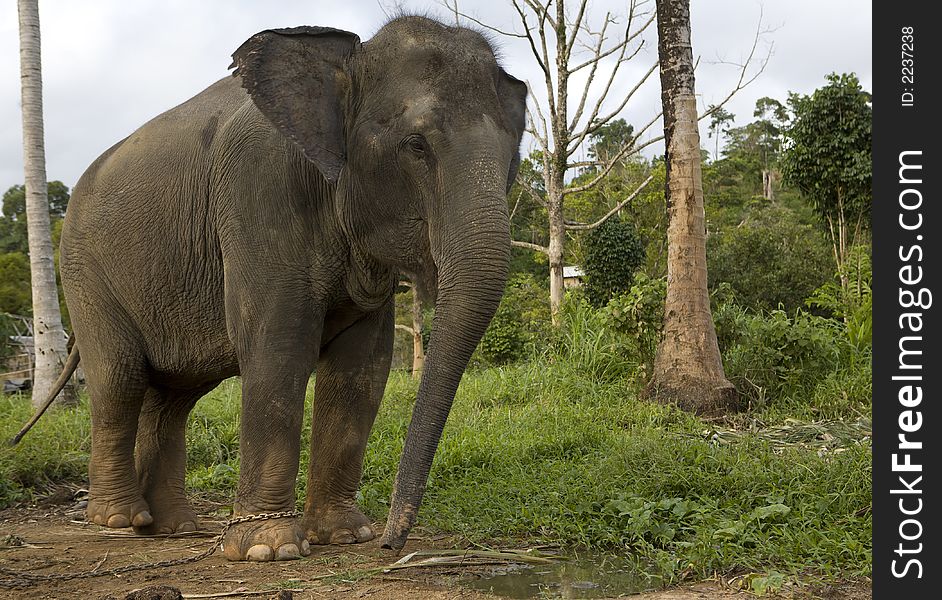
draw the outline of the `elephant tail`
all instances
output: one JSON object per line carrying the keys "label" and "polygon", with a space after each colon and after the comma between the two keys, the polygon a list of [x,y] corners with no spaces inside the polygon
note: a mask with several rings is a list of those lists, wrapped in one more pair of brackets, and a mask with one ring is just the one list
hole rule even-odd
{"label": "elephant tail", "polygon": [[42,416],[65,386],[75,371],[80,361],[79,349],[77,344],[74,344],[74,337],[70,341],[71,349],[61,373],[53,385],[51,390],[48,396],[42,404],[37,409],[33,416],[9,442],[10,447],[16,445],[28,432]]}

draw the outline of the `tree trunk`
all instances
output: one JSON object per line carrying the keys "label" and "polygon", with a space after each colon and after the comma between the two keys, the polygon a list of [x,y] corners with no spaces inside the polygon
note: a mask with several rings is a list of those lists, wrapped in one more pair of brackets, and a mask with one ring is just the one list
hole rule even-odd
{"label": "tree trunk", "polygon": [[421,379],[422,372],[424,368],[425,358],[423,339],[423,318],[421,302],[418,293],[413,286],[412,293],[412,325],[413,347],[413,354],[412,377],[415,379]]}
{"label": "tree trunk", "polygon": [[[53,383],[60,373],[67,355],[66,342],[59,307],[50,229],[44,147],[40,38],[38,0],[18,0],[21,70],[22,112],[26,206],[32,287],[33,331],[35,354],[35,365],[32,378],[32,400],[34,405],[42,404]],[[60,395],[59,400],[74,401],[76,396],[70,384]]]}
{"label": "tree trunk", "polygon": [[554,325],[559,325],[559,315],[564,298],[564,245],[566,237],[566,230],[563,216],[561,192],[553,189],[548,195],[547,201],[549,228],[548,258],[550,278],[550,304],[552,321]]}
{"label": "tree trunk", "polygon": [[762,169],[763,189],[763,197],[770,202],[774,202],[773,177],[773,171],[769,169]]}
{"label": "tree trunk", "polygon": [[719,415],[739,409],[737,391],[725,376],[711,313],[707,282],[705,221],[692,52],[690,40],[689,0],[657,0],[658,44],[666,150],[668,227],[668,282],[662,338],[656,353],[652,379],[645,393],[652,400],[675,403],[681,408],[701,415]]}

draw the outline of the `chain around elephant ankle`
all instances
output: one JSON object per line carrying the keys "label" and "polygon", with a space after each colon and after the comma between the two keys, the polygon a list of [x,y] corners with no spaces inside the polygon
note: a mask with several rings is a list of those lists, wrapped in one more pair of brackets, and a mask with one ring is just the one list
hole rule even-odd
{"label": "chain around elephant ankle", "polygon": [[214,545],[221,543],[225,535],[232,526],[249,522],[269,520],[283,518],[298,518],[302,514],[295,511],[282,511],[280,512],[260,513],[235,517],[230,518],[225,524],[222,531],[214,542]]}

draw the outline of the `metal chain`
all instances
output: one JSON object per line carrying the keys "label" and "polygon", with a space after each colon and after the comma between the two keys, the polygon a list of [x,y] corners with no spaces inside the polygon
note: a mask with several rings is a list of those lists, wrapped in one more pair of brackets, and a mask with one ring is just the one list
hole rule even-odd
{"label": "metal chain", "polygon": [[132,564],[100,571],[94,570],[76,573],[40,574],[15,570],[0,566],[0,573],[3,577],[0,581],[0,588],[12,588],[29,586],[45,582],[62,581],[119,575],[132,572],[149,569],[157,569],[183,565],[197,562],[212,556],[221,545],[224,537],[233,526],[244,523],[284,518],[298,518],[300,514],[293,511],[262,513],[237,517],[228,520],[221,531],[212,541],[211,546],[196,556],[146,563]]}

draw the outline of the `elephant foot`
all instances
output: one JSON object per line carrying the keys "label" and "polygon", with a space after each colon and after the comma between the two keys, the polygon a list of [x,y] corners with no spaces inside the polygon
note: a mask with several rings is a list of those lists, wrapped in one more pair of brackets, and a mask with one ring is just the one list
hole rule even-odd
{"label": "elephant foot", "polygon": [[295,518],[280,518],[233,525],[226,534],[222,542],[224,556],[231,561],[257,561],[290,560],[310,555],[310,545],[303,535],[303,531]]}
{"label": "elephant foot", "polygon": [[187,505],[173,509],[164,508],[158,504],[155,507],[155,515],[152,523],[144,526],[134,527],[135,533],[143,535],[151,535],[193,532],[199,530],[199,522],[196,513]]}
{"label": "elephant foot", "polygon": [[93,491],[86,509],[86,519],[96,524],[112,528],[143,527],[150,525],[153,521],[147,502],[141,497],[130,499],[109,498],[95,495]]}
{"label": "elephant foot", "polygon": [[305,514],[302,523],[308,540],[314,544],[346,544],[368,542],[376,537],[370,521],[356,506],[339,508],[332,508]]}

